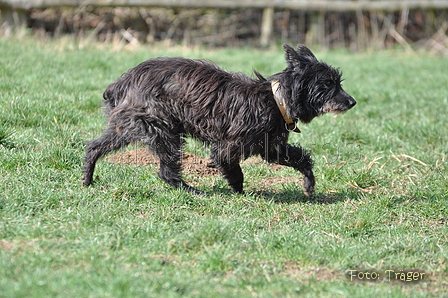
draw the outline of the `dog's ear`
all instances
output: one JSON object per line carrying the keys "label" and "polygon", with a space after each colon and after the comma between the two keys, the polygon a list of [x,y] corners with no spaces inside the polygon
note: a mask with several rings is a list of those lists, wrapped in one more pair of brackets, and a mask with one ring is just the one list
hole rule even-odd
{"label": "dog's ear", "polygon": [[285,58],[288,65],[294,69],[296,69],[300,68],[300,57],[298,53],[299,52],[296,52],[294,48],[287,44],[285,44],[284,43],[283,48],[285,52]]}
{"label": "dog's ear", "polygon": [[314,54],[313,54],[309,48],[302,44],[299,44],[297,47],[297,51],[300,55],[308,58],[317,62],[318,61]]}
{"label": "dog's ear", "polygon": [[290,67],[291,67],[296,70],[300,70],[299,69],[313,61],[317,61],[316,57],[313,54],[307,47],[303,45],[299,45],[297,52],[294,48],[287,44],[283,44],[283,48],[286,54],[286,61]]}

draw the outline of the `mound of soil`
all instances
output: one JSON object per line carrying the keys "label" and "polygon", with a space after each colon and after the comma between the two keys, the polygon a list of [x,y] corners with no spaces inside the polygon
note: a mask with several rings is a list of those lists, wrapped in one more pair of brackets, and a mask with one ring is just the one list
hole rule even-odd
{"label": "mound of soil", "polygon": [[[143,148],[144,149],[136,149],[129,151],[119,153],[108,157],[107,160],[115,164],[123,164],[137,166],[149,166],[147,165],[159,166],[159,160],[149,151]],[[184,173],[202,177],[207,176],[219,176],[220,174],[218,169],[207,166],[211,162],[211,158],[204,158],[184,151],[182,160],[183,170]],[[252,157],[243,162],[242,165],[265,163],[260,157]],[[277,165],[269,165],[270,169],[275,171],[279,170],[281,166]]]}
{"label": "mound of soil", "polygon": [[[154,156],[151,152],[144,148],[142,149],[136,149],[129,151],[119,153],[111,156],[107,158],[108,161],[117,164],[123,164],[137,166],[150,166],[148,165],[158,166],[159,162],[158,158]],[[182,157],[183,173],[190,174],[198,176],[216,176],[220,174],[218,170],[207,166],[211,162],[210,158],[203,158],[187,152],[184,152]]]}
{"label": "mound of soil", "polygon": [[[251,157],[241,163],[243,170],[247,166],[258,164],[269,167],[271,175],[263,175],[257,179],[247,179],[252,182],[248,185],[246,189],[259,192],[264,190],[270,192],[272,187],[276,187],[291,183],[298,183],[302,180],[301,175],[297,175],[297,173],[290,175],[278,175],[271,172],[279,172],[283,167],[276,164],[268,164],[259,157]],[[182,162],[182,171],[184,175],[188,175],[194,180],[185,180],[194,186],[198,186],[198,181],[200,181],[202,177],[218,177],[222,174],[215,168],[207,166],[211,162],[211,158],[203,158],[187,152],[184,152]],[[159,160],[148,149],[134,149],[134,150],[118,153],[107,158],[108,161],[115,164],[122,164],[136,166],[159,166]]]}

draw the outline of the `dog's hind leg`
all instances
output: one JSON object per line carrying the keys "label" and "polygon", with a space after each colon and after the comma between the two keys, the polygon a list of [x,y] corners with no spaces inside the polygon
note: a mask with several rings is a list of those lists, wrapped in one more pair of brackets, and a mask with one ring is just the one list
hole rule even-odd
{"label": "dog's hind leg", "polygon": [[262,156],[266,161],[275,163],[291,167],[301,172],[304,176],[303,186],[304,188],[304,192],[306,196],[312,196],[314,192],[315,182],[315,178],[312,170],[313,164],[310,154],[303,149],[299,147],[294,147],[288,144],[284,146],[277,146],[275,151],[270,152],[267,157],[263,155]]}
{"label": "dog's hind leg", "polygon": [[83,168],[83,185],[86,186],[90,185],[92,182],[94,170],[97,160],[103,156],[109,153],[124,147],[128,145],[132,141],[127,138],[126,134],[119,134],[116,129],[111,126],[110,125],[100,137],[89,142],[86,148],[85,162]]}
{"label": "dog's hind leg", "polygon": [[127,146],[132,142],[141,142],[148,130],[148,124],[145,118],[145,113],[144,108],[137,106],[135,107],[127,107],[124,109],[115,109],[110,116],[108,126],[100,137],[89,142],[86,149],[85,163],[83,167],[83,184],[86,186],[91,185],[95,166],[98,159],[107,154]]}
{"label": "dog's hind leg", "polygon": [[211,147],[211,157],[214,166],[220,170],[224,177],[235,192],[239,193],[243,193],[243,184],[244,178],[242,170],[239,164],[240,159],[240,155],[237,153],[241,151],[240,150],[239,146],[221,146],[217,144]]}
{"label": "dog's hind leg", "polygon": [[167,135],[168,129],[154,129],[155,134],[151,140],[147,145],[151,148],[158,157],[160,161],[159,177],[165,182],[175,188],[181,188],[193,194],[204,194],[203,192],[191,186],[184,182],[181,176],[181,169],[182,165],[181,161],[182,153],[182,146],[185,142],[181,134],[173,134]]}

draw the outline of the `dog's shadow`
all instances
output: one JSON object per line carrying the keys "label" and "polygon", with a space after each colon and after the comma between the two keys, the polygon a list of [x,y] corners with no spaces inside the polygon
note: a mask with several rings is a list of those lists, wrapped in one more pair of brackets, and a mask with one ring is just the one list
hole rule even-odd
{"label": "dog's shadow", "polygon": [[304,194],[301,188],[295,189],[285,189],[281,190],[275,189],[269,190],[247,189],[244,194],[237,194],[228,189],[226,186],[221,186],[215,185],[204,193],[207,195],[212,195],[212,194],[225,196],[229,195],[248,196],[256,199],[263,200],[272,201],[277,204],[288,204],[307,203],[324,205],[333,204],[350,200],[354,201],[360,199],[360,194],[358,191],[350,189],[338,192],[321,193],[317,192],[313,196],[309,197]]}
{"label": "dog's shadow", "polygon": [[359,198],[359,193],[355,191],[345,191],[330,193],[316,193],[310,197],[307,196],[300,190],[269,191],[264,190],[262,191],[255,191],[249,192],[252,194],[262,199],[273,201],[277,204],[287,204],[308,203],[325,205],[330,204],[334,204],[339,202],[343,202],[347,200],[355,200]]}

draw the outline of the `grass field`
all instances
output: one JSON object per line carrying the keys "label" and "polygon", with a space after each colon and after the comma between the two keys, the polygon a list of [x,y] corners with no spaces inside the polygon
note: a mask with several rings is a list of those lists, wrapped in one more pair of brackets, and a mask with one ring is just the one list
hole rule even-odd
{"label": "grass field", "polygon": [[[447,57],[407,56],[399,52],[384,52],[369,54],[353,54],[343,51],[317,52],[318,58],[341,68],[345,78],[344,89],[358,100],[357,106],[342,116],[326,115],[301,128],[302,132],[291,137],[290,143],[299,143],[313,152],[317,182],[316,197],[310,200],[303,195],[300,176],[291,169],[272,170],[267,164],[257,163],[244,166],[246,195],[231,194],[222,178],[186,176],[189,181],[210,196],[194,196],[171,188],[158,180],[155,167],[114,165],[104,160],[98,163],[96,184],[90,188],[81,188],[81,168],[85,143],[101,134],[104,119],[100,105],[103,90],[122,73],[144,60],[158,56],[184,56],[209,59],[228,70],[251,73],[254,68],[266,75],[281,71],[285,66],[282,50],[227,49],[217,50],[149,47],[127,52],[92,46],[79,47],[72,41],[0,40],[0,297],[379,297],[448,297],[448,167],[448,120]],[[417,272],[416,281],[400,281],[400,278],[414,279],[399,273]],[[365,273],[362,280],[357,280],[355,269]]]}

